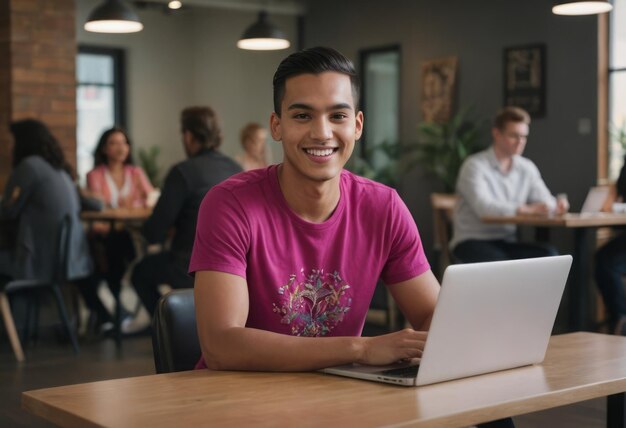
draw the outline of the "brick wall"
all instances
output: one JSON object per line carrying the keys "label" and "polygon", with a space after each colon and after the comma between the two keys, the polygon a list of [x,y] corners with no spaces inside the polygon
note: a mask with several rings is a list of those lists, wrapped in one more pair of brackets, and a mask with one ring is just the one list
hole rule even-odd
{"label": "brick wall", "polygon": [[0,133],[0,184],[3,188],[10,170],[7,166],[6,156],[10,142],[6,133],[6,124],[8,120],[16,120],[26,118],[36,118],[46,123],[59,141],[69,162],[75,166],[76,153],[76,96],[75,73],[76,44],[75,23],[75,0],[0,0],[0,57],[9,59],[0,63]]}
{"label": "brick wall", "polygon": [[0,195],[4,187],[7,176],[10,169],[11,158],[10,149],[10,137],[8,129],[8,124],[10,120],[10,81],[9,77],[10,73],[9,14],[9,5],[8,0],[0,0]]}

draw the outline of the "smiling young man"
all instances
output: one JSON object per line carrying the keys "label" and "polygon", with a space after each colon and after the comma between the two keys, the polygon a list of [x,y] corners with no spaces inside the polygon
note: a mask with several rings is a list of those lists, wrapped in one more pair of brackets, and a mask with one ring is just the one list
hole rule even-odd
{"label": "smiling young man", "polygon": [[556,251],[550,247],[542,245],[516,242],[516,227],[511,225],[484,224],[479,218],[485,216],[546,215],[552,212],[559,214],[566,212],[569,208],[568,201],[554,198],[542,179],[538,169],[532,161],[522,156],[529,134],[530,117],[526,111],[517,107],[505,107],[497,113],[492,130],[493,143],[491,147],[467,158],[460,170],[456,188],[459,198],[454,217],[454,234],[450,245],[456,258],[463,262],[480,262],[556,255]]}
{"label": "smiling young man", "polygon": [[[286,371],[310,370],[353,362],[380,365],[421,355],[440,286],[426,260],[417,228],[407,208],[393,189],[354,175],[343,169],[362,133],[364,116],[358,109],[358,80],[351,62],[338,52],[328,48],[314,48],[293,54],[281,62],[274,76],[274,112],[271,116],[270,127],[273,138],[283,145],[284,158],[281,164],[237,175],[215,187],[207,194],[200,209],[190,271],[195,273],[195,296],[198,331],[203,357],[198,366],[216,369]],[[375,337],[360,337],[369,305],[379,276],[383,279],[400,308],[414,328]]]}

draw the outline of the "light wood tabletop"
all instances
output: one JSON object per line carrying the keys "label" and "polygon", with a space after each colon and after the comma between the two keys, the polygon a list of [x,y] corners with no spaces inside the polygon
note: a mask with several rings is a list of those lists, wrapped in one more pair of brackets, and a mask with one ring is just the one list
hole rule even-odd
{"label": "light wood tabletop", "polygon": [[314,373],[221,372],[202,370],[104,381],[23,392],[22,407],[60,426],[155,427],[186,426],[382,426],[451,427],[463,426],[569,404],[603,396],[612,396],[609,402],[623,411],[624,392],[626,388],[626,338],[589,333],[572,333],[551,338],[545,361],[541,364],[421,387],[402,387]]}
{"label": "light wood tabletop", "polygon": [[575,213],[570,213],[554,216],[525,215],[505,216],[491,216],[481,217],[482,222],[493,224],[512,224],[545,227],[563,227],[570,228],[593,227],[602,227],[609,226],[626,225],[626,214],[620,213],[614,213],[602,212],[600,213],[591,213],[587,214]]}
{"label": "light wood tabletop", "polygon": [[101,211],[85,211],[81,212],[81,219],[88,221],[143,221],[150,217],[153,208],[108,208]]}

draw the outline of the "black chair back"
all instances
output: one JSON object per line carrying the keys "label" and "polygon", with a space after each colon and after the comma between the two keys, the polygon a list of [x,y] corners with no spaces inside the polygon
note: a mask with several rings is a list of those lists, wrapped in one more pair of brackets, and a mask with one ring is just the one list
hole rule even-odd
{"label": "black chair back", "polygon": [[199,341],[197,336],[194,297],[193,289],[184,289],[180,290],[174,290],[162,297],[159,301],[153,318],[152,333],[153,351],[156,373],[164,373],[192,370],[199,359],[201,354]]}
{"label": "black chair back", "polygon": [[39,312],[38,301],[35,293],[41,290],[49,290],[54,296],[59,314],[67,335],[70,340],[76,354],[79,354],[79,346],[75,331],[70,321],[61,291],[61,286],[65,285],[67,279],[69,268],[69,258],[71,242],[71,234],[72,222],[69,214],[63,217],[57,235],[57,241],[55,259],[55,264],[52,278],[44,279],[19,279],[8,282],[4,287],[4,293],[9,294],[18,293],[35,295],[35,297],[30,300],[27,309],[27,318],[22,336],[23,341],[28,340],[30,336],[30,305],[34,302],[36,309],[36,313],[35,326],[38,327]]}

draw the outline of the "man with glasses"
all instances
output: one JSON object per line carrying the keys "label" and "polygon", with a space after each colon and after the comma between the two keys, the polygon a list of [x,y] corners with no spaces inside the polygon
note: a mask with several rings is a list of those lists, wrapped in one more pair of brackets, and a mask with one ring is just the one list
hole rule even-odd
{"label": "man with glasses", "polygon": [[569,205],[565,198],[555,198],[550,192],[542,179],[538,169],[532,161],[522,156],[529,133],[530,115],[524,110],[517,107],[506,107],[497,113],[492,131],[493,144],[487,149],[471,156],[465,161],[460,171],[456,188],[460,200],[455,208],[453,238],[450,245],[453,249],[453,255],[460,262],[481,262],[557,255],[554,249],[545,245],[516,242],[516,225],[485,224],[479,219],[484,216],[547,215],[551,213],[560,214],[568,211]]}

